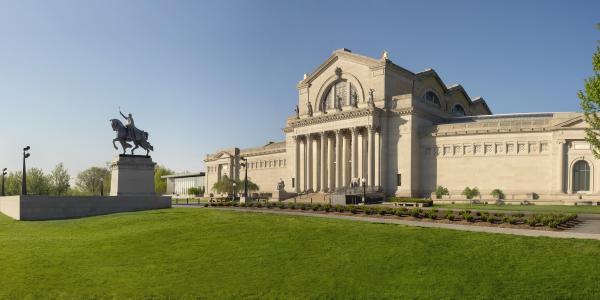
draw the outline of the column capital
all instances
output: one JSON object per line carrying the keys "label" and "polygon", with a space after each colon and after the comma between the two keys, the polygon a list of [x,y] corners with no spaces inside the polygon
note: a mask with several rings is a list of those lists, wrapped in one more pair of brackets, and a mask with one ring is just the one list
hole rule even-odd
{"label": "column capital", "polygon": [[357,134],[360,130],[359,131],[359,127],[351,127],[350,130],[353,134]]}

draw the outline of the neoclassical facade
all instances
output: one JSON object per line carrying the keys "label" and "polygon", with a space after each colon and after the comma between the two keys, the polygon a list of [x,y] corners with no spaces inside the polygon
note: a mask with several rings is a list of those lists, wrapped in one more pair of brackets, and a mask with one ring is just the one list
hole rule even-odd
{"label": "neoclassical facade", "polygon": [[586,125],[580,113],[539,113],[494,115],[482,97],[471,98],[461,85],[446,85],[433,69],[415,73],[401,67],[389,60],[386,53],[379,59],[358,55],[346,49],[339,49],[297,85],[299,96],[296,113],[288,118],[284,128],[285,140],[250,149],[229,148],[206,156],[206,186],[209,193],[213,184],[225,175],[242,179],[245,173],[266,192],[274,191],[279,181],[284,180],[287,192],[302,193],[353,193],[353,187],[364,182],[370,192],[405,197],[429,197],[439,184],[449,189],[450,195],[445,200],[461,200],[464,187],[478,187],[484,199],[494,189],[501,189],[509,199],[522,199],[549,202],[595,200],[600,188],[600,176],[594,173],[600,166],[584,138]]}

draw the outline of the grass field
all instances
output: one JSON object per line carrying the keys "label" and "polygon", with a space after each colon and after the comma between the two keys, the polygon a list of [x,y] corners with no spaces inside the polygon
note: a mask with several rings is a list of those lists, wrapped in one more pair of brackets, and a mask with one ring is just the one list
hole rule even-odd
{"label": "grass field", "polygon": [[434,208],[449,208],[462,209],[485,210],[519,211],[543,212],[558,213],[581,213],[600,214],[600,206],[578,206],[556,205],[500,205],[502,206],[491,204],[446,204],[442,205],[436,204]]}
{"label": "grass field", "polygon": [[600,294],[599,277],[600,242],[596,241],[538,238],[421,228],[306,217],[222,211],[209,209],[170,209],[149,212],[131,213],[71,220],[38,222],[16,222],[0,214],[0,298],[12,299],[28,297],[34,299],[65,298],[286,298],[479,298],[597,298]]}

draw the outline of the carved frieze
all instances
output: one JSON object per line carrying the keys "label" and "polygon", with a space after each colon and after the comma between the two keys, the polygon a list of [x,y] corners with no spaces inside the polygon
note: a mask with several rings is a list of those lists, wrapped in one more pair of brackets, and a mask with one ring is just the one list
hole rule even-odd
{"label": "carved frieze", "polygon": [[425,147],[424,150],[426,156],[458,157],[465,156],[487,156],[510,155],[524,155],[549,154],[549,145],[548,141],[533,141],[531,142],[501,142],[479,143],[470,144],[466,143]]}

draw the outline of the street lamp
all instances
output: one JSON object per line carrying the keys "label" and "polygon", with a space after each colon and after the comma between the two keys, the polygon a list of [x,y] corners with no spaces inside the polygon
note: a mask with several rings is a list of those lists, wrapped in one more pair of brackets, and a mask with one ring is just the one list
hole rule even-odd
{"label": "street lamp", "polygon": [[366,204],[366,180],[367,179],[363,178],[361,180],[363,188],[363,199],[362,199],[364,204]]}
{"label": "street lamp", "polygon": [[30,150],[30,146],[25,146],[27,147],[23,148],[23,161],[22,180],[22,189],[21,194],[23,195],[27,195],[26,175],[26,158],[30,157],[30,153],[26,152]]}
{"label": "street lamp", "polygon": [[244,198],[247,199],[248,197],[248,189],[247,180],[248,166],[247,159],[243,157],[241,157],[239,158],[245,162],[240,164],[245,168],[244,185]]}
{"label": "street lamp", "polygon": [[5,175],[7,175],[7,168],[3,168],[2,171],[2,184],[1,195],[4,196],[5,196]]}
{"label": "street lamp", "polygon": [[232,201],[236,200],[235,199],[236,189],[236,184],[234,181],[233,186],[233,192]]}

